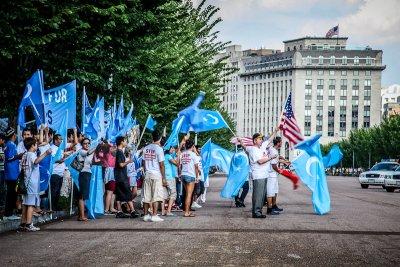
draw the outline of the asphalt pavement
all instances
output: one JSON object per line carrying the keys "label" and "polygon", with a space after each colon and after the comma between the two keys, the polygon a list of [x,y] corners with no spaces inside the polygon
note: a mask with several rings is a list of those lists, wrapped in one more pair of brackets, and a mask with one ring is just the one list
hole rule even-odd
{"label": "asphalt pavement", "polygon": [[309,265],[313,266],[330,265],[400,265],[400,190],[390,194],[380,187],[361,189],[356,177],[328,177],[332,208],[329,214],[321,216],[314,214],[311,202],[311,194],[304,185],[294,191],[289,181],[280,177],[280,192],[277,203],[285,210],[280,216],[269,216],[265,219],[251,219],[251,190],[246,200],[247,208],[236,208],[231,200],[220,198],[219,192],[225,181],[225,177],[213,176],[207,195],[207,200],[202,209],[198,210],[195,218],[183,218],[179,212],[175,218],[168,218],[162,223],[147,223],[139,219],[118,219],[108,216],[85,223],[77,222],[76,218],[44,225],[38,233],[17,233],[13,232],[0,235],[0,266],[46,266],[50,265],[131,266],[168,266],[172,265],[211,266]]}

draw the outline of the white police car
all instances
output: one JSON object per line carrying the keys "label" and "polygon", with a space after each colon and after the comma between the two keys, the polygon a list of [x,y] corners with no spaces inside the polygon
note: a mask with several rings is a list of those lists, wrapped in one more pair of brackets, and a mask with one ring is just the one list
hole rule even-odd
{"label": "white police car", "polygon": [[381,175],[384,180],[384,185],[387,192],[394,192],[395,189],[400,189],[400,165],[395,171],[389,172],[386,173]]}
{"label": "white police car", "polygon": [[360,174],[359,178],[359,182],[360,182],[362,188],[368,188],[370,184],[371,185],[380,186],[385,187],[384,182],[385,179],[380,175],[384,175],[390,172],[393,172],[396,168],[400,166],[400,164],[399,164],[395,162],[380,162],[372,167],[369,171],[364,172]]}

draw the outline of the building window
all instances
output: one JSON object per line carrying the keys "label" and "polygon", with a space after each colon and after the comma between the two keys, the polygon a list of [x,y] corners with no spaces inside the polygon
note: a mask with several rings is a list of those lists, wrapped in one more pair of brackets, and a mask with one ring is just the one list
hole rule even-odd
{"label": "building window", "polygon": [[352,99],[352,106],[358,106],[359,104],[359,100],[357,99]]}
{"label": "building window", "polygon": [[365,76],[371,76],[371,71],[365,71]]}
{"label": "building window", "polygon": [[304,133],[305,136],[310,136],[311,135],[311,131],[309,130],[305,130]]}
{"label": "building window", "polygon": [[364,110],[364,117],[370,117],[370,110]]}
{"label": "building window", "polygon": [[312,74],[312,70],[306,70],[306,76],[311,76]]}
{"label": "building window", "polygon": [[355,128],[353,129],[358,128],[358,121],[352,121],[352,128]]}
{"label": "building window", "polygon": [[317,82],[318,87],[319,86],[323,86],[324,82],[324,80],[322,79],[318,79]]}
{"label": "building window", "polygon": [[318,75],[320,76],[324,75],[324,71],[322,70],[318,70]]}
{"label": "building window", "polygon": [[312,79],[306,79],[305,82],[306,87],[307,85],[311,86],[312,84]]}
{"label": "building window", "polygon": [[369,100],[364,100],[364,106],[370,106],[371,105],[371,101]]}
{"label": "building window", "polygon": [[369,128],[370,126],[370,122],[369,121],[365,121],[364,124],[364,128]]}
{"label": "building window", "polygon": [[305,116],[311,116],[311,109],[305,109]]}
{"label": "building window", "polygon": [[334,107],[335,101],[336,100],[330,99],[328,101],[328,106],[330,107]]}
{"label": "building window", "polygon": [[334,86],[336,82],[336,80],[334,79],[329,79],[329,85],[332,86],[333,85]]}
{"label": "building window", "polygon": [[306,59],[306,63],[307,65],[311,65],[312,63],[312,61],[311,56],[307,56]]}
{"label": "building window", "polygon": [[341,71],[341,76],[347,76],[347,71],[343,70],[345,71]]}
{"label": "building window", "polygon": [[335,71],[334,70],[330,70],[329,73],[330,76],[334,76],[335,75]]}
{"label": "building window", "polygon": [[330,58],[330,65],[335,65],[335,58],[336,57],[332,56]]}
{"label": "building window", "polygon": [[366,61],[366,65],[371,65],[372,64],[372,60],[370,56],[367,56]]}
{"label": "building window", "polygon": [[356,56],[354,58],[354,65],[359,65],[359,58],[360,57]]}
{"label": "building window", "polygon": [[359,80],[357,79],[353,79],[352,81],[352,85],[355,86],[359,86]]}
{"label": "building window", "polygon": [[353,76],[359,76],[359,71],[358,70],[354,70],[353,72]]}
{"label": "building window", "polygon": [[340,131],[340,137],[346,137],[346,131]]}
{"label": "building window", "polygon": [[343,86],[347,86],[347,79],[341,79],[341,84],[339,85]]}
{"label": "building window", "polygon": [[371,80],[370,79],[366,79],[364,82],[364,86],[371,86]]}
{"label": "building window", "polygon": [[312,90],[311,88],[305,88],[305,95],[307,96],[311,96]]}
{"label": "building window", "polygon": [[323,56],[319,56],[318,64],[321,65],[323,64]]}
{"label": "building window", "polygon": [[341,99],[340,102],[340,106],[347,106],[347,100],[345,99]]}
{"label": "building window", "polygon": [[371,97],[371,90],[369,89],[365,89],[364,92],[364,97]]}
{"label": "building window", "polygon": [[335,96],[335,88],[329,88],[329,96]]}
{"label": "building window", "polygon": [[348,57],[344,56],[342,58],[342,65],[347,65],[347,58]]}

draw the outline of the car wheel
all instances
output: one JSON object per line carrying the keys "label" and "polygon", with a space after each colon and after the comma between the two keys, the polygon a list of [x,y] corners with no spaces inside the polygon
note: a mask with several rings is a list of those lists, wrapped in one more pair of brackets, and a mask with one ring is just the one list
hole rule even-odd
{"label": "car wheel", "polygon": [[386,191],[389,192],[394,192],[395,190],[395,188],[386,188]]}
{"label": "car wheel", "polygon": [[370,186],[367,184],[361,184],[361,188],[366,189]]}

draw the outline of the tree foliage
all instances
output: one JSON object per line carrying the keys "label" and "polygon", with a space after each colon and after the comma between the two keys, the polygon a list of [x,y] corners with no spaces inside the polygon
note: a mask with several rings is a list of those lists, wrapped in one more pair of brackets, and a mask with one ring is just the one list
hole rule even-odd
{"label": "tree foliage", "polygon": [[[76,79],[78,83],[78,96],[83,85],[92,100],[98,95],[104,96],[110,105],[114,97],[124,97],[126,106],[134,103],[135,115],[142,123],[150,112],[161,127],[165,125],[169,128],[178,111],[190,104],[201,90],[207,94],[202,108],[219,109],[220,105],[216,93],[228,71],[223,59],[214,60],[215,56],[224,50],[226,43],[218,42],[215,27],[221,20],[217,15],[219,9],[203,1],[196,7],[189,1],[157,0],[132,0],[128,1],[106,0],[95,1],[85,0],[39,0],[35,1],[25,0],[16,1],[6,0],[0,2],[0,29],[1,37],[0,66],[2,70],[0,74],[1,98],[7,100],[7,105],[0,106],[0,114],[15,118],[18,104],[22,96],[25,82],[36,69],[44,69],[46,87],[52,87]],[[231,135],[228,130],[213,134],[218,138],[228,140]],[[228,123],[232,126],[230,119],[224,116]]]}
{"label": "tree foliage", "polygon": [[[400,159],[400,115],[396,115],[384,120],[380,125],[367,129],[359,129],[351,132],[349,138],[345,139],[338,143],[344,155],[342,163],[342,167],[352,167],[353,157],[353,153],[354,151],[355,167],[369,168],[369,164],[373,165],[375,162],[379,162],[383,159]],[[322,146],[323,153],[327,153],[333,144]]]}

